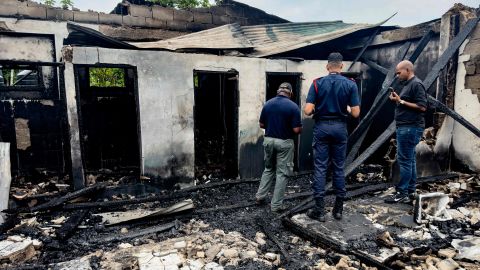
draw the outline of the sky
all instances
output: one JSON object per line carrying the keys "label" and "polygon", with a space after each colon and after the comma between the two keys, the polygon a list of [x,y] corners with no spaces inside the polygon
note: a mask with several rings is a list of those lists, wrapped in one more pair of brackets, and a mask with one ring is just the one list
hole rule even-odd
{"label": "sky", "polygon": [[[383,21],[395,13],[399,13],[384,25],[397,25],[406,27],[438,18],[456,3],[462,3],[468,6],[478,8],[480,4],[480,0],[236,0],[238,1],[258,8],[293,22],[342,20],[349,23],[369,23],[373,24]],[[73,0],[76,7],[82,10],[94,10],[108,13],[122,0]]]}

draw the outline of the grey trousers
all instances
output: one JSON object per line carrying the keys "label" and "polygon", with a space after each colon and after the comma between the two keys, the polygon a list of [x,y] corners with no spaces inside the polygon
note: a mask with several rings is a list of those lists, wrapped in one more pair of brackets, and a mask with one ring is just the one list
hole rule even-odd
{"label": "grey trousers", "polygon": [[290,139],[285,140],[267,137],[265,137],[263,142],[265,167],[256,196],[256,199],[262,200],[266,198],[274,180],[276,179],[275,186],[271,202],[271,208],[274,212],[282,205],[285,191],[288,180],[289,177],[293,175],[293,170],[294,162],[293,164],[294,150],[294,141]]}

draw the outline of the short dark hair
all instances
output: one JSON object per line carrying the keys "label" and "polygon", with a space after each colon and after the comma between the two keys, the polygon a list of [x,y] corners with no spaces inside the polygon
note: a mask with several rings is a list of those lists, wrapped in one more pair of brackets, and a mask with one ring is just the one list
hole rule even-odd
{"label": "short dark hair", "polygon": [[330,53],[327,60],[328,60],[328,63],[340,64],[343,60],[343,56],[339,53],[337,52],[334,52]]}
{"label": "short dark hair", "polygon": [[287,82],[282,82],[284,83],[281,83],[277,91],[277,93],[284,92],[286,92],[290,94],[293,94],[292,88],[291,84]]}

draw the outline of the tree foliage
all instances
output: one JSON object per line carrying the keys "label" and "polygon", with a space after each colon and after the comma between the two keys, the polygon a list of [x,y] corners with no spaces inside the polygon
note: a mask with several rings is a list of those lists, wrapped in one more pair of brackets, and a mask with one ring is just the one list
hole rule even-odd
{"label": "tree foliage", "polygon": [[[198,7],[210,7],[211,5],[209,0],[147,0],[147,1],[166,7],[171,7],[181,9],[193,8]],[[217,5],[223,1],[221,0],[215,0],[215,4],[217,4]]]}
{"label": "tree foliage", "polygon": [[101,87],[125,87],[125,69],[121,68],[89,68],[90,86]]}
{"label": "tree foliage", "polygon": [[[73,0],[60,0],[59,2],[62,7],[67,8],[73,6]],[[51,6],[55,6],[57,1],[55,0],[43,0],[43,3],[46,5]]]}

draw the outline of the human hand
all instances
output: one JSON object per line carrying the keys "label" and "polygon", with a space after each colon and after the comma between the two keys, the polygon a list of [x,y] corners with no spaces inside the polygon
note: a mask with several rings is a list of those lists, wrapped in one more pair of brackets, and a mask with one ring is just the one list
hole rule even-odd
{"label": "human hand", "polygon": [[395,92],[393,90],[390,94],[389,98],[390,100],[398,103],[401,100],[399,95]]}

